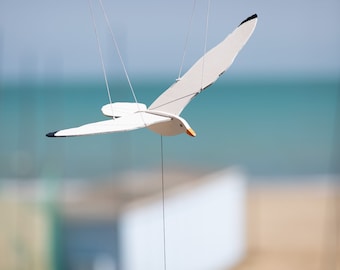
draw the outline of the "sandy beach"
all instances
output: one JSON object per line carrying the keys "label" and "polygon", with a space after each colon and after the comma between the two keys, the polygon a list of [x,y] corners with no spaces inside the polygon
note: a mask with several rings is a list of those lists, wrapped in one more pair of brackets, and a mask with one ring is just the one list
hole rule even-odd
{"label": "sandy beach", "polygon": [[291,180],[289,184],[268,184],[256,186],[249,188],[247,206],[248,249],[246,257],[241,264],[237,266],[234,270],[255,269],[273,269],[277,270],[284,269],[316,269],[340,269],[340,256],[338,244],[339,236],[339,224],[336,220],[336,206],[340,202],[336,198],[334,190],[332,190],[327,182],[293,184]]}

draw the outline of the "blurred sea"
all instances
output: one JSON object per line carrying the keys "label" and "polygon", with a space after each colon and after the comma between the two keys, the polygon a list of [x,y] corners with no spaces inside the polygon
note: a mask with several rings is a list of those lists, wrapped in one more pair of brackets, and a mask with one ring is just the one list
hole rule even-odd
{"label": "blurred sea", "polygon": [[[288,79],[238,79],[222,78],[194,99],[182,114],[197,133],[197,138],[192,138],[184,134],[174,137],[164,137],[164,159],[165,169],[178,166],[209,170],[213,170],[232,165],[243,166],[251,175],[278,175],[323,174],[331,173],[331,158],[334,145],[335,123],[337,93],[340,87],[337,79],[300,78]],[[71,138],[46,138],[45,133],[60,129],[78,126],[89,122],[105,120],[100,110],[101,106],[109,102],[103,80],[87,80],[78,81],[51,81],[1,83],[0,88],[0,178],[33,178],[37,177],[94,178],[106,177],[125,170],[160,168],[160,136],[146,129],[123,133]],[[133,82],[138,101],[150,105],[153,100],[172,84],[173,80],[163,79],[146,79]],[[133,101],[127,82],[110,83],[112,101]]]}

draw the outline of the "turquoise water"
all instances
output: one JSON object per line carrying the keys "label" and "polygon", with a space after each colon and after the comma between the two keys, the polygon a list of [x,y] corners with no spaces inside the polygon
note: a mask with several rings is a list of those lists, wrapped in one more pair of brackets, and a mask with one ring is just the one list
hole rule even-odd
{"label": "turquoise water", "polygon": [[[334,129],[337,91],[340,83],[334,79],[249,79],[222,79],[195,98],[184,111],[182,115],[190,124],[197,133],[196,139],[185,135],[164,138],[164,160],[166,169],[176,166],[213,170],[232,165],[242,166],[252,175],[273,175],[330,173],[331,155],[334,144]],[[160,136],[146,129],[124,133],[72,138],[46,138],[45,133],[52,131],[107,119],[101,114],[100,107],[108,102],[104,83],[100,80],[86,80],[79,82],[62,81],[5,83],[1,84],[0,99],[0,122],[1,126],[0,155],[0,178],[6,178],[52,176],[84,178],[104,177],[129,169],[137,169],[160,168]],[[150,105],[153,100],[170,85],[172,80],[140,80],[133,83],[139,101]],[[127,83],[111,84],[112,99],[116,101],[133,101]]]}

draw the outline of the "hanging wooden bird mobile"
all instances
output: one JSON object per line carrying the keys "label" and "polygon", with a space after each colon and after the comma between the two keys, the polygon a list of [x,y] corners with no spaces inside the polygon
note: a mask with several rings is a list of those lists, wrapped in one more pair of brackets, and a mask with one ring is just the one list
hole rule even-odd
{"label": "hanging wooden bird mobile", "polygon": [[187,121],[179,116],[186,106],[193,98],[212,84],[230,67],[239,52],[251,36],[255,28],[257,21],[257,15],[255,14],[246,19],[229,35],[220,43],[202,56],[190,69],[169,88],[164,92],[148,107],[144,104],[140,103],[118,102],[106,105],[102,107],[102,111],[105,116],[111,117],[111,119],[92,123],[73,128],[66,129],[48,133],[46,136],[51,137],[61,137],[78,136],[108,133],[128,131],[146,127],[155,132],[162,135],[169,136],[185,133],[195,138],[196,134]]}

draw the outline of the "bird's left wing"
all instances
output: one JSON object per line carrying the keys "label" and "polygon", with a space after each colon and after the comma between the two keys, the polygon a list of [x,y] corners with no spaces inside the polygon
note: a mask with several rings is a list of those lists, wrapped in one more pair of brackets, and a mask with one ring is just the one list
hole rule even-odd
{"label": "bird's left wing", "polygon": [[78,136],[100,134],[118,132],[128,131],[137,129],[149,126],[155,124],[163,122],[170,121],[171,118],[164,116],[155,115],[144,112],[137,112],[132,114],[127,115],[120,118],[103,121],[88,124],[73,128],[61,130],[53,132],[46,134],[46,136],[51,137],[65,137]]}
{"label": "bird's left wing", "polygon": [[228,36],[220,43],[209,51],[202,57],[175,83],[163,93],[150,105],[149,110],[157,110],[179,115],[192,98],[217,80],[221,74],[227,70],[233,62],[238,53],[249,39],[255,28],[257,21],[257,15],[255,14],[246,19]]}

